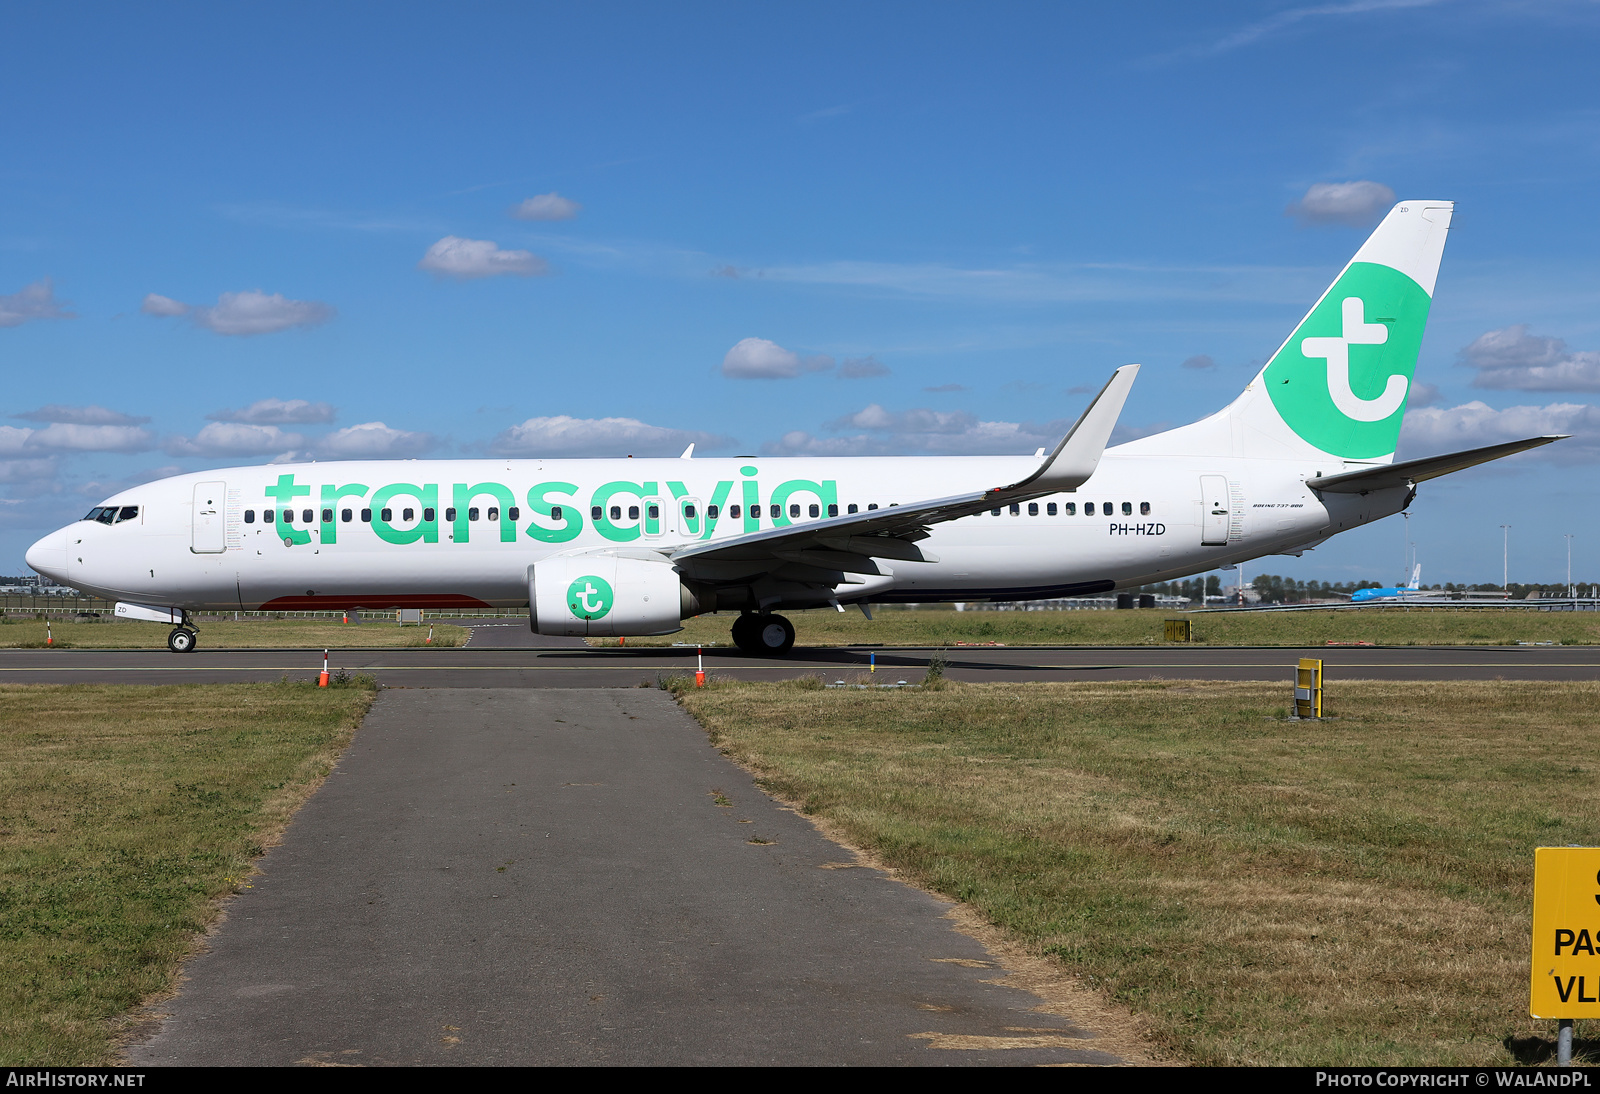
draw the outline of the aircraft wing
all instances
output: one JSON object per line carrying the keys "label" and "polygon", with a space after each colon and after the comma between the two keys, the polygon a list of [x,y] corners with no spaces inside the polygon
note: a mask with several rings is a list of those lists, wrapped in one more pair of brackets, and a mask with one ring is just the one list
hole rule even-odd
{"label": "aircraft wing", "polygon": [[1306,480],[1307,485],[1318,491],[1341,493],[1367,493],[1371,491],[1412,485],[1473,466],[1551,443],[1569,435],[1545,435],[1454,453],[1369,468],[1331,476]]}
{"label": "aircraft wing", "polygon": [[882,572],[873,559],[934,562],[938,559],[917,547],[932,525],[1059,492],[1074,490],[1093,475],[1140,366],[1129,365],[1119,368],[1058,445],[1032,474],[1011,485],[755,532],[727,539],[663,549],[679,567],[707,580],[733,580],[766,566],[783,566],[792,579],[830,585],[839,584],[843,573],[877,574]]}

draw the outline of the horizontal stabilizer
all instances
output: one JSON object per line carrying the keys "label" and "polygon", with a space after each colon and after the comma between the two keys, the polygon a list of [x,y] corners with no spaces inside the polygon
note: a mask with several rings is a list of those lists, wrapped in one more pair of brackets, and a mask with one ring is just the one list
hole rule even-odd
{"label": "horizontal stabilizer", "polygon": [[1471,450],[1360,470],[1327,477],[1307,480],[1307,485],[1321,492],[1346,493],[1362,493],[1411,485],[1564,439],[1568,435],[1546,435]]}

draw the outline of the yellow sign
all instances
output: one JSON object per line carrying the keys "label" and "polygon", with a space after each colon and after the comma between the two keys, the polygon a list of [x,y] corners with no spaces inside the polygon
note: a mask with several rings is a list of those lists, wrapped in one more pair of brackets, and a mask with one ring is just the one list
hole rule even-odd
{"label": "yellow sign", "polygon": [[1600,848],[1536,847],[1535,858],[1530,1015],[1537,1018],[1580,1019],[1600,1017]]}
{"label": "yellow sign", "polygon": [[1191,621],[1186,619],[1166,619],[1165,624],[1165,641],[1172,642],[1190,642]]}

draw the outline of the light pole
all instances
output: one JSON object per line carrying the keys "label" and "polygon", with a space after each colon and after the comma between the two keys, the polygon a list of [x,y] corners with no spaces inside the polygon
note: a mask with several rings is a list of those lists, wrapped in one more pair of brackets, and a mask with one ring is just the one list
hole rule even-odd
{"label": "light pole", "polygon": [[1567,585],[1569,598],[1573,597],[1574,594],[1571,577],[1571,554],[1573,534],[1565,534],[1564,537],[1567,541]]}
{"label": "light pole", "polygon": [[1403,527],[1405,541],[1404,545],[1402,578],[1399,583],[1402,587],[1408,583],[1411,570],[1411,543],[1409,533],[1409,523],[1410,515],[1408,511],[1403,511],[1402,515],[1404,519]]}
{"label": "light pole", "polygon": [[1508,546],[1509,524],[1502,524],[1503,536],[1503,587],[1505,598],[1509,600],[1508,567]]}

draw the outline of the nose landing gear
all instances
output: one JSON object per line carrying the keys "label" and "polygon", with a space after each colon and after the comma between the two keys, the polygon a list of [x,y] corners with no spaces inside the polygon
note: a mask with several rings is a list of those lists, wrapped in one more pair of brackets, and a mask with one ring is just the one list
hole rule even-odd
{"label": "nose landing gear", "polygon": [[795,630],[791,622],[781,615],[745,613],[733,624],[731,636],[736,646],[744,653],[757,656],[777,656],[788,652],[793,646],[795,639]]}
{"label": "nose landing gear", "polygon": [[192,652],[197,644],[197,633],[186,625],[170,631],[167,641],[169,650],[176,653],[183,653]]}

